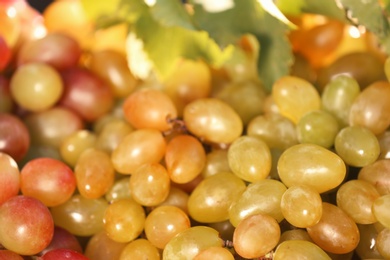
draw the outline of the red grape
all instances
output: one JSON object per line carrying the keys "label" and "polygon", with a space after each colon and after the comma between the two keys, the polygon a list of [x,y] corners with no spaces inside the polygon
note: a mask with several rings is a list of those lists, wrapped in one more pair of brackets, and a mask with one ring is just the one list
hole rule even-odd
{"label": "red grape", "polygon": [[3,260],[23,260],[23,257],[16,253],[9,250],[0,250],[0,259]]}
{"label": "red grape", "polygon": [[54,230],[54,234],[51,242],[41,253],[40,251],[40,255],[43,255],[50,251],[57,249],[68,249],[76,251],[80,253],[83,253],[82,248],[79,241],[78,240],[75,236],[65,229],[57,226],[55,226]]}
{"label": "red grape", "polygon": [[44,254],[40,259],[41,260],[64,260],[68,259],[75,260],[88,260],[90,259],[76,251],[74,251],[70,249],[54,249]]}
{"label": "red grape", "polygon": [[10,48],[5,40],[3,36],[0,35],[0,56],[2,57],[0,60],[0,71],[4,70],[7,66],[10,60],[11,60],[12,52]]}
{"label": "red grape", "polygon": [[0,187],[2,187],[0,194],[0,205],[7,200],[12,197],[17,195],[19,191],[20,185],[20,179],[18,166],[14,160],[7,154],[0,152]]}

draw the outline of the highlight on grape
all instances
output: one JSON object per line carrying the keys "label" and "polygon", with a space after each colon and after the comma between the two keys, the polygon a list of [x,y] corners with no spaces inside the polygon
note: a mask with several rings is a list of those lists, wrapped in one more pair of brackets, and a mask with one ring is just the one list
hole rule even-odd
{"label": "highlight on grape", "polygon": [[390,1],[336,0],[269,1],[131,0],[103,1],[81,0],[59,0],[51,2],[41,13],[25,0],[0,1],[0,259],[63,260],[123,260],[134,259],[165,260],[366,259],[390,259],[390,37]]}

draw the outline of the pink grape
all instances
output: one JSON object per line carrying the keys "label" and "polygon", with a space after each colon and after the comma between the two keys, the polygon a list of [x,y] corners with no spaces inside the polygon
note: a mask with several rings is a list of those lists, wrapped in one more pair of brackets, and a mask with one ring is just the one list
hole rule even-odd
{"label": "pink grape", "polygon": [[90,259],[76,251],[74,251],[70,249],[54,249],[44,254],[40,259],[41,260],[65,260],[69,259],[74,260],[88,260]]}
{"label": "pink grape", "polygon": [[19,191],[20,187],[20,178],[19,174],[20,174],[18,166],[14,160],[7,154],[0,152],[0,187],[2,187],[0,191],[0,205],[7,200],[12,197],[17,195]]}

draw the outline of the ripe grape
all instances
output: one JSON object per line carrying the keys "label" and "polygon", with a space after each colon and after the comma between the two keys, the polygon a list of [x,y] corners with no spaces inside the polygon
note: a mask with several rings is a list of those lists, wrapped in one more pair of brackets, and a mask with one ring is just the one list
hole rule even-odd
{"label": "ripe grape", "polygon": [[58,259],[64,260],[68,259],[73,260],[88,260],[90,259],[86,257],[80,253],[76,251],[69,249],[65,249],[61,248],[59,249],[54,249],[49,251],[43,255],[42,256],[40,259],[43,260],[60,260]]}
{"label": "ripe grape", "polygon": [[228,161],[228,157],[227,155],[228,153],[226,149],[214,149],[206,154],[206,162],[201,173],[201,175],[205,178],[216,174],[220,172],[231,172],[230,165],[229,167]]}
{"label": "ripe grape", "polygon": [[120,255],[127,244],[123,243],[117,242],[108,237],[107,233],[104,230],[92,236],[90,239],[89,239],[84,252],[85,256],[91,259],[96,260],[119,259]]}
{"label": "ripe grape", "polygon": [[105,198],[108,202],[112,202],[120,199],[131,198],[131,194],[129,184],[129,177],[123,177],[121,178],[116,180],[109,190],[105,193]]}
{"label": "ripe grape", "polygon": [[1,34],[0,36],[0,55],[2,58],[0,61],[0,71],[3,71],[8,65],[10,61],[12,56],[12,52],[11,48],[6,41],[6,40]]}
{"label": "ripe grape", "polygon": [[123,250],[119,258],[119,260],[135,259],[150,260],[159,260],[161,259],[160,254],[156,247],[153,246],[148,240],[144,239],[141,238],[133,241],[126,245],[126,246]]}
{"label": "ripe grape", "polygon": [[159,206],[174,206],[179,208],[185,212],[187,215],[188,213],[188,206],[189,194],[181,189],[177,187],[171,185],[170,190],[168,196]]}
{"label": "ripe grape", "polygon": [[2,187],[0,194],[0,205],[7,200],[12,197],[18,195],[20,187],[20,172],[18,166],[13,158],[7,154],[0,152],[0,187]]}
{"label": "ripe grape", "polygon": [[372,211],[375,217],[381,224],[387,228],[390,228],[390,194],[386,194],[374,200],[372,207]]}
{"label": "ripe grape", "polygon": [[379,259],[383,258],[379,252],[377,246],[377,242],[378,232],[373,224],[364,225],[362,224],[358,224],[359,231],[360,235],[360,240],[358,245],[355,250],[356,254],[362,259]]}
{"label": "ripe grape", "polygon": [[197,255],[195,256],[194,260],[207,260],[211,259],[216,260],[234,260],[234,256],[232,254],[228,249],[221,247],[210,247],[202,251]]}
{"label": "ripe grape", "polygon": [[273,260],[283,260],[304,259],[332,260],[325,251],[312,242],[300,240],[289,240],[281,243],[276,249],[273,255]]}
{"label": "ripe grape", "polygon": [[378,160],[373,163],[368,165],[361,168],[358,175],[358,179],[366,181],[374,185],[380,195],[390,194],[390,162],[389,160],[381,159],[382,160]]}
{"label": "ripe grape", "polygon": [[49,251],[56,249],[70,249],[80,253],[84,252],[83,251],[83,250],[80,243],[76,237],[68,231],[67,230],[57,226],[54,227],[54,232],[53,237],[50,243],[44,250],[40,252],[40,256],[48,252]]}
{"label": "ripe grape", "polygon": [[377,248],[381,255],[382,256],[385,258],[389,258],[390,256],[390,251],[388,246],[390,242],[390,229],[386,228],[379,232],[379,233],[376,239],[376,244]]}
{"label": "ripe grape", "polygon": [[20,255],[12,251],[8,250],[0,250],[0,259],[9,260],[23,260],[24,258]]}

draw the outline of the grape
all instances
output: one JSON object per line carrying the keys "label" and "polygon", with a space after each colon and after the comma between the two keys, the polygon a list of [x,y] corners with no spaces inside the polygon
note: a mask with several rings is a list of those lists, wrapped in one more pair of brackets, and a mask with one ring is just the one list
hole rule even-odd
{"label": "grape", "polygon": [[390,242],[390,229],[387,228],[379,232],[378,236],[376,238],[376,246],[381,255],[382,256],[387,259],[388,258],[390,258],[390,251],[388,246]]}
{"label": "grape", "polygon": [[148,88],[144,88],[134,92],[127,97],[123,104],[123,110],[126,120],[133,126],[138,129],[143,128],[149,128],[156,129],[160,131],[164,131],[169,130],[172,126],[169,119],[175,119],[177,116],[177,111],[172,101],[167,94],[159,90]]}
{"label": "grape", "polygon": [[39,145],[52,146],[58,149],[65,138],[79,130],[83,129],[84,123],[80,117],[69,109],[62,107],[55,107],[50,109],[40,112],[29,115],[25,118],[24,122],[27,127],[30,134],[31,143],[35,145]]}
{"label": "grape", "polygon": [[220,247],[210,247],[202,251],[197,255],[195,256],[194,260],[207,260],[211,259],[216,260],[234,260],[234,256],[232,254],[228,249]]}
{"label": "grape", "polygon": [[[245,125],[249,123],[251,119],[263,113],[263,105],[266,96],[263,85],[258,82],[252,81],[242,81],[240,82],[234,82],[224,87],[224,89],[217,94],[216,97],[230,105],[238,114]],[[241,101],[245,100],[245,102]]]}
{"label": "grape", "polygon": [[134,89],[137,86],[138,82],[135,78],[131,73],[128,66],[126,58],[123,54],[115,50],[105,49],[105,50],[93,52],[91,54],[88,61],[88,69],[93,72],[108,83],[115,97],[124,98],[128,96]]}
{"label": "grape", "polygon": [[226,241],[232,241],[235,228],[229,220],[227,220],[225,221],[212,223],[208,223],[208,226],[218,231],[221,238]]}
{"label": "grape", "polygon": [[171,239],[165,247],[163,253],[163,258],[161,258],[165,260],[172,259],[183,260],[192,259],[203,250],[213,246],[222,247],[222,241],[219,237],[217,231],[209,227],[203,226],[195,226],[184,230]]}
{"label": "grape", "polygon": [[312,83],[315,83],[316,77],[317,77],[315,68],[313,68],[313,67],[309,62],[302,54],[295,52],[294,55],[294,61],[290,69],[290,75],[305,79],[306,80]]}
{"label": "grape", "polygon": [[214,98],[201,98],[191,102],[184,108],[183,115],[184,121],[189,131],[201,139],[207,142],[218,143],[224,143],[226,144],[231,143],[242,134],[243,128],[243,123],[238,115],[231,106],[221,100]]}
{"label": "grape", "polygon": [[286,117],[296,124],[303,115],[311,111],[320,109],[321,103],[320,96],[314,86],[309,82],[300,78],[292,76],[285,76],[278,79],[274,84],[272,88],[272,96],[280,112],[280,114]]}
{"label": "grape", "polygon": [[183,115],[183,110],[186,105],[191,102],[199,98],[205,98],[209,96],[211,89],[211,75],[210,70],[206,64],[202,61],[197,61],[182,59],[177,64],[173,71],[163,83],[164,90],[173,102],[177,110],[179,116]]}
{"label": "grape", "polygon": [[272,162],[271,153],[269,148],[265,142],[259,137],[243,135],[239,137],[233,142],[229,148],[228,153],[228,159],[229,165],[233,173],[237,176],[244,180],[249,182],[253,182],[258,181],[264,179],[269,175],[271,168]]}
{"label": "grape", "polygon": [[279,181],[269,179],[265,179],[249,184],[246,189],[232,204],[229,209],[229,219],[233,226],[237,226],[243,219],[249,216],[261,213],[266,214],[274,218],[280,223],[284,218],[281,209],[281,199],[284,193],[287,189],[285,185]]}
{"label": "grape", "polygon": [[372,211],[375,217],[381,224],[387,228],[390,228],[390,194],[388,194],[380,197],[375,200],[372,206]]}
{"label": "grape", "polygon": [[270,113],[266,114],[257,116],[250,121],[247,127],[247,136],[257,136],[261,138],[270,148],[275,148],[279,149],[284,150],[293,145],[298,144],[298,138],[295,124],[287,118],[276,113]]}
{"label": "grape", "polygon": [[43,157],[31,160],[21,169],[20,178],[20,188],[23,195],[33,197],[40,200],[44,204],[49,207],[56,206],[61,204],[69,200],[73,194],[76,188],[76,179],[72,170],[72,169],[62,162],[56,159],[46,158]]}
{"label": "grape", "polygon": [[117,179],[111,187],[105,194],[105,198],[108,202],[112,202],[121,199],[131,198],[131,194],[129,186],[129,177],[122,177],[124,178]]}
{"label": "grape", "polygon": [[132,241],[139,236],[142,232],[144,228],[145,220],[145,214],[144,210],[140,204],[131,199],[121,199],[114,202],[108,206],[104,214],[104,229],[109,237],[114,241],[123,243]]}
{"label": "grape", "polygon": [[76,237],[65,229],[55,226],[54,228],[54,232],[53,237],[50,243],[44,250],[38,254],[43,255],[48,252],[55,249],[68,249],[73,250],[77,252],[82,253],[83,251],[81,246],[80,243]]}
{"label": "grape", "polygon": [[54,106],[61,97],[64,90],[64,86],[61,80],[60,74],[52,67],[43,63],[33,62],[34,63],[29,63],[19,67],[12,76],[10,83],[10,87],[12,95],[17,104],[28,110],[35,111],[42,111]]}
{"label": "grape", "polygon": [[290,223],[296,227],[305,228],[313,225],[317,223],[320,219],[322,215],[322,200],[318,192],[314,188],[307,186],[291,186],[283,195],[281,201],[281,208],[284,218]]}
{"label": "grape", "polygon": [[165,163],[171,180],[176,183],[187,183],[195,179],[201,172],[205,165],[206,161],[206,153],[200,141],[194,137],[189,135],[178,135],[169,141],[166,149],[165,158]]}
{"label": "grape", "polygon": [[241,256],[247,258],[255,258],[260,257],[266,254],[274,248],[277,244],[279,240],[281,232],[278,222],[272,217],[266,214],[256,214],[243,219],[237,226],[234,232],[233,239],[234,248],[237,253]]}
{"label": "grape", "polygon": [[0,194],[0,205],[7,200],[12,197],[18,195],[20,187],[20,172],[18,166],[13,158],[7,154],[0,152],[0,187],[2,187]]}
{"label": "grape", "polygon": [[79,194],[74,194],[69,200],[62,204],[58,206],[52,207],[50,209],[52,216],[56,225],[63,228],[67,230],[73,234],[79,236],[91,236],[103,230],[103,221],[104,213],[108,205],[107,201],[101,198],[97,199],[87,199]]}
{"label": "grape", "polygon": [[381,159],[382,160],[378,160],[373,163],[368,165],[361,168],[358,175],[358,179],[366,181],[374,185],[380,195],[390,194],[390,162],[389,160]]}
{"label": "grape", "polygon": [[142,164],[149,163],[158,163],[163,158],[166,151],[166,143],[160,131],[153,129],[140,129],[132,132],[125,136],[121,143],[120,143],[116,149],[112,152],[111,157],[112,162],[116,171],[123,174],[131,174],[135,172]]}
{"label": "grape", "polygon": [[379,156],[380,150],[379,143],[377,137],[369,130],[363,127],[359,126],[351,126],[342,129],[337,135],[335,141],[335,149],[338,155],[344,160],[346,164],[357,167],[363,167],[372,163],[376,161]]}
{"label": "grape", "polygon": [[0,55],[2,58],[0,61],[0,71],[3,71],[8,65],[10,61],[12,56],[12,52],[11,48],[6,41],[6,40],[1,34],[0,36]]}
{"label": "grape", "polygon": [[159,260],[161,259],[160,254],[156,247],[153,246],[148,240],[144,239],[138,239],[129,243],[123,250],[120,256],[119,260],[135,259],[146,260]]}
{"label": "grape", "polygon": [[384,133],[378,136],[378,140],[380,147],[380,155],[378,159],[388,159],[390,156],[390,131],[385,131]]}
{"label": "grape", "polygon": [[189,197],[188,193],[187,193],[181,189],[173,186],[171,186],[170,189],[168,196],[159,206],[169,205],[170,206],[175,206],[182,210],[187,214],[188,214],[188,201]]}
{"label": "grape", "polygon": [[113,108],[114,102],[114,96],[109,86],[94,73],[84,68],[74,67],[62,72],[62,79],[64,83],[64,92],[60,101],[61,105],[74,111],[86,121],[91,122],[97,119],[107,113]]}
{"label": "grape", "polygon": [[334,140],[336,136],[339,131],[339,125],[335,117],[329,113],[325,111],[321,110],[315,110],[308,113],[301,117],[296,126],[298,139],[300,143],[310,143],[314,144],[319,145],[325,148],[331,148],[334,144]]}
{"label": "grape", "polygon": [[85,255],[90,259],[96,260],[119,259],[120,255],[127,244],[114,241],[108,237],[105,231],[102,231],[92,236],[89,240],[86,246],[85,251]]}
{"label": "grape", "polygon": [[159,206],[150,212],[146,219],[145,224],[145,234],[147,238],[154,246],[158,248],[163,249],[170,240],[179,233],[184,230],[190,228],[191,224],[189,219],[186,213],[177,207],[173,206]]}
{"label": "grape", "polygon": [[243,193],[246,188],[244,181],[243,181],[232,173],[218,173],[205,179],[194,189],[189,198],[188,203],[188,208],[191,218],[197,221],[205,223],[221,222],[229,219],[229,209],[233,201]]}
{"label": "grape", "polygon": [[287,187],[295,185],[305,185],[310,186],[317,190],[318,193],[322,193],[330,190],[342,183],[346,175],[346,166],[342,159],[336,154],[320,146],[313,144],[299,144],[286,149],[279,159],[277,166],[279,177]]}
{"label": "grape", "polygon": [[355,250],[356,254],[362,259],[381,259],[382,257],[378,251],[377,246],[377,242],[376,242],[378,234],[378,232],[375,228],[375,226],[371,224],[365,225],[360,224],[358,225],[360,236],[360,240],[358,245]]}
{"label": "grape", "polygon": [[1,250],[0,248],[0,259],[9,260],[23,260],[24,258],[18,254],[12,251],[8,250]]}
{"label": "grape", "polygon": [[70,249],[65,249],[59,248],[61,249],[54,249],[49,251],[43,255],[42,256],[40,259],[43,260],[64,260],[68,259],[75,260],[86,260],[90,259],[86,257],[80,253],[76,251],[74,251]]}
{"label": "grape", "polygon": [[322,216],[319,222],[313,226],[306,228],[310,236],[315,243],[324,250],[331,253],[342,254],[350,252],[356,248],[360,240],[360,236],[358,228],[353,219],[348,216],[343,210],[336,206],[327,202],[323,202]]}
{"label": "grape", "polygon": [[306,230],[307,229],[290,229],[292,230],[287,230],[282,233],[280,238],[279,243],[280,244],[285,241],[294,240],[302,240],[310,242],[313,242],[308,233]]}
{"label": "grape", "polygon": [[161,203],[168,197],[170,188],[170,179],[167,171],[165,167],[160,164],[156,163],[150,164],[145,164],[139,167],[132,175],[129,182],[129,185],[131,196],[136,202],[144,206],[155,206]]}
{"label": "grape", "polygon": [[0,230],[0,242],[5,248],[22,255],[33,255],[38,253],[49,245],[54,233],[54,225],[52,217],[47,207],[38,200],[30,197],[20,195],[11,198],[2,204],[0,206],[0,226],[2,227]]}
{"label": "grape", "polygon": [[273,260],[284,260],[305,259],[331,260],[327,253],[315,244],[311,242],[307,241],[299,240],[288,240],[290,241],[285,241],[280,244],[276,249],[273,256]]}
{"label": "grape", "polygon": [[59,148],[62,159],[69,165],[73,167],[76,165],[77,161],[82,153],[86,150],[95,146],[96,141],[97,137],[93,132],[84,129],[75,132],[64,138]]}
{"label": "grape", "polygon": [[27,63],[38,62],[46,63],[47,64],[58,70],[62,70],[76,66],[80,58],[81,54],[81,49],[77,41],[71,37],[65,34],[61,33],[48,33],[45,37],[24,43],[18,53],[17,58],[17,62],[18,66],[20,66]]}
{"label": "grape", "polygon": [[0,152],[5,153],[11,156],[14,160],[18,162],[25,156],[30,145],[30,135],[28,130],[21,120],[13,114],[5,113],[0,113]]}
{"label": "grape", "polygon": [[373,184],[362,180],[351,180],[342,184],[337,191],[337,206],[346,212],[356,223],[361,224],[371,224],[377,221],[371,210],[373,204],[376,199],[380,197],[379,193],[376,189]]}
{"label": "grape", "polygon": [[201,173],[204,178],[214,175],[220,172],[231,172],[230,165],[229,167],[228,161],[227,150],[221,149],[215,149],[210,152],[206,154],[206,162]]}
{"label": "grape", "polygon": [[334,77],[325,87],[322,93],[321,98],[323,109],[327,111],[333,115],[337,119],[340,126],[345,128],[349,123],[349,116],[351,107],[355,99],[360,93],[360,87],[355,79],[347,75],[342,74]]}

